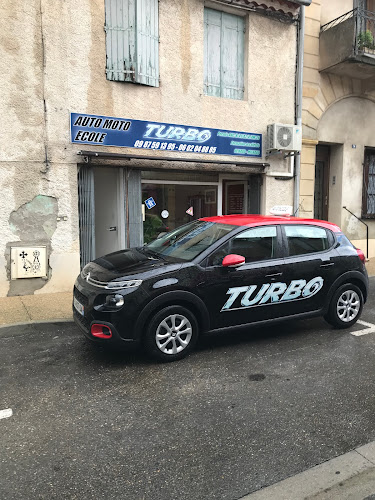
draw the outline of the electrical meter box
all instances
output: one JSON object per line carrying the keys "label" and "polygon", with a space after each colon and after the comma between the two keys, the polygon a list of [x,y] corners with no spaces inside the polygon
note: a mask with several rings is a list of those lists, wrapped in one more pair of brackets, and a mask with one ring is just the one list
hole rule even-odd
{"label": "electrical meter box", "polygon": [[34,247],[24,247],[20,246],[18,247],[11,247],[11,279],[13,280],[21,278],[34,278],[38,277],[47,278],[47,250],[46,246]]}

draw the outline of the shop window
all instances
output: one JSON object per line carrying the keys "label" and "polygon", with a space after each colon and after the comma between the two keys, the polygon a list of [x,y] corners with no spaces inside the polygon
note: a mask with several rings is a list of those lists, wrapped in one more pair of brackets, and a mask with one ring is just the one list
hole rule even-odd
{"label": "shop window", "polygon": [[[177,228],[193,220],[217,215],[217,194],[218,189],[216,185],[203,185],[179,183],[148,182],[142,181],[142,199],[144,206],[144,211],[143,234],[145,243],[149,243],[164,233]],[[150,208],[148,208],[144,201],[151,198],[154,200],[155,205]]]}
{"label": "shop window", "polygon": [[158,47],[159,43],[158,26],[158,0],[105,0],[106,63],[106,76],[108,80],[137,83],[155,87],[159,87],[159,76]]}
{"label": "shop window", "polygon": [[375,150],[366,150],[365,153],[363,183],[362,211],[362,216],[365,218],[375,218]]}
{"label": "shop window", "polygon": [[205,8],[204,13],[205,30],[204,37],[204,94],[212,96],[236,99],[240,100],[244,98],[244,43],[245,21],[243,17],[233,15],[207,8]]}

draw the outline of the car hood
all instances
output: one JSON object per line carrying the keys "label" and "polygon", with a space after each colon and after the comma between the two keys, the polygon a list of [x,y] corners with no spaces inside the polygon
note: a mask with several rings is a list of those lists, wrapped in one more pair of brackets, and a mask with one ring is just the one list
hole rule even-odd
{"label": "car hood", "polygon": [[90,278],[96,281],[105,282],[124,279],[144,279],[159,274],[176,269],[180,268],[182,263],[171,262],[146,252],[143,247],[138,248],[128,249],[115,252],[101,257],[91,262],[84,267],[82,276],[85,278],[90,272]]}

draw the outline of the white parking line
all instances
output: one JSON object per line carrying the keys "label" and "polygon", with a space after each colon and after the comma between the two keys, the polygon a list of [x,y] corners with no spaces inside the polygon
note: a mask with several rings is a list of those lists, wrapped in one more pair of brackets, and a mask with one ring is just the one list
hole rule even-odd
{"label": "white parking line", "polygon": [[13,414],[13,412],[11,408],[7,408],[9,409],[0,410],[0,419],[8,418],[12,416]]}
{"label": "white parking line", "polygon": [[349,332],[354,336],[359,336],[366,335],[371,333],[375,333],[375,324],[368,323],[358,319],[357,324],[360,324],[366,327],[367,328],[357,331],[353,332]]}

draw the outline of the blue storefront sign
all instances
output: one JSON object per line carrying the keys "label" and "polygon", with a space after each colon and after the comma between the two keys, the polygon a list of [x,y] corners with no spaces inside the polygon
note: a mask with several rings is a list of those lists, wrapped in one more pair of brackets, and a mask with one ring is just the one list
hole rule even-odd
{"label": "blue storefront sign", "polygon": [[179,125],[149,121],[145,121],[85,114],[71,113],[71,139],[72,143],[136,148],[142,150],[146,149],[172,151],[182,153],[195,153],[215,155],[229,155],[262,158],[262,134]]}

